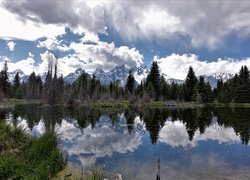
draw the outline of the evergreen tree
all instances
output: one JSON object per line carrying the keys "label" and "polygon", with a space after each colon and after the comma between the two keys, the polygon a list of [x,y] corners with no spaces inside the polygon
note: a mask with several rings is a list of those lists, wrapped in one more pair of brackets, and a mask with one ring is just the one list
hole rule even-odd
{"label": "evergreen tree", "polygon": [[152,86],[148,84],[150,84],[151,83],[153,87],[154,91],[154,94],[155,100],[159,100],[160,94],[160,81],[161,77],[160,75],[158,63],[155,60],[152,64],[149,75],[147,77],[146,81],[146,85]]}
{"label": "evergreen tree", "polygon": [[135,79],[132,73],[132,70],[131,72],[130,70],[129,75],[127,78],[126,86],[126,90],[128,90],[130,94],[133,94],[134,93],[135,83]]}
{"label": "evergreen tree", "polygon": [[185,82],[185,91],[184,89],[185,93],[184,91],[185,95],[185,99],[186,101],[190,101],[194,100],[195,94],[194,88],[195,88],[197,81],[197,77],[196,77],[194,72],[192,66],[190,66],[189,69]]}
{"label": "evergreen tree", "polygon": [[20,77],[18,72],[17,72],[14,78],[14,83],[13,84],[16,90],[20,85]]}
{"label": "evergreen tree", "polygon": [[223,80],[221,79],[220,78],[217,82],[216,88],[214,88],[213,92],[213,96],[218,99],[218,97],[222,90],[223,84]]}
{"label": "evergreen tree", "polygon": [[248,84],[249,86],[250,81],[249,83],[250,78],[250,74],[248,69],[247,66],[242,66],[239,73],[239,77],[241,85],[247,86]]}
{"label": "evergreen tree", "polygon": [[203,103],[211,102],[212,100],[212,90],[210,85],[209,82],[206,83],[203,76],[200,76],[197,84],[197,91],[196,98],[197,102],[205,102]]}
{"label": "evergreen tree", "polygon": [[33,72],[32,72],[28,79],[26,91],[26,97],[29,99],[40,99],[42,95],[42,88],[43,86],[42,81],[40,77],[41,76],[35,76],[37,75]]}
{"label": "evergreen tree", "polygon": [[238,103],[249,103],[250,101],[250,74],[248,69],[247,66],[242,66],[239,72],[238,79],[239,85],[235,88],[234,97],[234,101]]}
{"label": "evergreen tree", "polygon": [[16,92],[17,94],[18,89],[20,86],[20,77],[18,72],[17,72],[14,78],[13,89],[13,94],[16,98]]}
{"label": "evergreen tree", "polygon": [[0,73],[0,93],[2,92],[4,96],[7,96],[8,98],[10,91],[10,83],[8,77],[8,68],[7,61],[5,61],[4,66],[1,72]]}

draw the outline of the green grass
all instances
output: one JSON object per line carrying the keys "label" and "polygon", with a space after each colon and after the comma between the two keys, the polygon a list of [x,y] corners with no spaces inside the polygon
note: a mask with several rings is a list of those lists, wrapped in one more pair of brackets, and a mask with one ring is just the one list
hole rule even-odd
{"label": "green grass", "polygon": [[146,103],[145,105],[146,107],[155,108],[163,108],[167,106],[163,103],[165,102],[158,101],[154,101],[152,102]]}
{"label": "green grass", "polygon": [[81,179],[84,180],[102,180],[104,177],[104,172],[100,169],[95,169],[91,171],[91,172],[84,175],[83,176]]}
{"label": "green grass", "polygon": [[30,100],[24,99],[3,99],[0,103],[0,109],[4,109],[13,108],[17,105],[21,105],[36,104],[40,104],[41,102],[41,100],[35,99]]}
{"label": "green grass", "polygon": [[225,103],[221,103],[215,102],[213,103],[207,103],[206,102],[205,107],[214,107],[216,108],[219,107],[217,108],[222,107],[226,107],[226,104]]}
{"label": "green grass", "polygon": [[233,104],[228,104],[229,107],[233,107],[244,108],[250,108],[250,103],[235,103]]}
{"label": "green grass", "polygon": [[103,170],[98,168],[96,169],[90,170],[92,171],[82,172],[80,169],[70,166],[71,165],[67,165],[67,166],[64,170],[57,174],[53,179],[57,180],[58,179],[62,179],[69,180],[73,179],[79,180],[77,179],[86,180],[101,180],[105,178],[105,174]]}
{"label": "green grass", "polygon": [[63,169],[66,163],[60,150],[57,143],[57,137],[54,133],[48,132],[44,133],[40,138],[35,138],[25,133],[25,131],[21,128],[17,128],[11,127],[2,122],[0,124],[0,154],[1,152],[0,161],[0,179],[47,179],[56,175],[59,171]]}
{"label": "green grass", "polygon": [[131,104],[127,101],[116,101],[108,102],[110,101],[104,102],[105,101],[101,101],[94,103],[90,106],[94,108],[107,109],[121,109],[128,108],[130,105]]}

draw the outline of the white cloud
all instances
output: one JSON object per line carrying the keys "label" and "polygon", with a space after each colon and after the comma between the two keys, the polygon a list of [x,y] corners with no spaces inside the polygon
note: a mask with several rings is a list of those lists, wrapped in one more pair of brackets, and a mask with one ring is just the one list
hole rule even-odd
{"label": "white cloud", "polygon": [[87,32],[89,33],[85,33],[84,37],[81,39],[81,42],[86,43],[90,42],[97,43],[99,42],[99,38],[97,34],[91,33]]}
{"label": "white cloud", "polygon": [[153,5],[149,2],[134,2],[130,1],[122,2],[118,3],[115,3],[108,7],[107,6],[107,11],[111,12],[110,17],[112,26],[123,38],[127,40],[134,41],[138,39],[157,40],[168,39],[176,33],[183,32],[183,28],[181,23],[181,19],[179,17],[170,15],[167,10],[158,5],[157,2]]}
{"label": "white cloud", "polygon": [[47,37],[51,38],[65,33],[65,27],[69,27],[75,32],[82,33],[89,32],[102,33],[106,33],[107,28],[105,23],[104,14],[104,10],[102,6],[95,4],[94,6],[89,5],[84,1],[79,0],[65,1],[36,1],[38,0],[9,1],[3,0],[0,7],[1,17],[5,17],[1,22],[0,37],[6,39],[11,39],[15,38],[29,40],[35,40],[42,37]]}
{"label": "white cloud", "polygon": [[[70,57],[66,57],[63,59],[66,64],[65,60],[69,61],[66,63],[72,63],[73,66],[77,66],[77,60],[78,62],[78,67],[80,67],[87,70],[88,71],[93,72],[96,68],[100,68],[106,71],[111,69],[115,67],[115,66],[124,65],[129,68],[134,67],[132,66],[137,66],[143,63],[143,58],[144,58],[137,49],[124,46],[116,47],[114,43],[108,43],[100,41],[95,44],[72,43],[69,48],[75,51],[75,55]],[[70,61],[66,59],[71,59]]]}
{"label": "white cloud", "polygon": [[46,48],[46,49],[54,51],[55,50],[59,50],[64,52],[69,51],[69,49],[66,45],[62,43],[62,39],[60,42],[57,38],[58,37],[54,37],[50,38],[46,38],[48,39],[42,41],[38,41],[38,43],[37,47],[40,48]]}
{"label": "white cloud", "polygon": [[224,38],[234,32],[238,37],[249,37],[250,33],[250,24],[248,20],[250,17],[249,8],[250,10],[250,1],[241,1],[241,3],[230,1],[171,1],[123,1],[119,1],[119,3],[115,3],[108,6],[105,6],[108,12],[112,26],[124,39],[134,41],[138,39],[145,39],[158,41],[163,39],[174,38],[179,35],[190,37],[191,45],[195,47],[206,47],[210,49],[214,49],[223,43]]}
{"label": "white cloud", "polygon": [[27,56],[27,59],[19,60],[21,61],[14,62],[6,57],[2,57],[3,61],[0,61],[0,68],[3,67],[4,62],[7,61],[8,63],[8,72],[12,72],[16,70],[21,70],[25,73],[24,74],[28,75],[32,73],[34,71],[36,71],[35,66],[34,67],[35,62],[34,58],[31,56],[29,56],[32,54],[29,54],[28,58]]}
{"label": "white cloud", "polygon": [[[79,68],[83,69],[89,73],[91,73],[98,68],[100,68],[106,71],[112,69],[116,66],[124,65],[128,68],[141,65],[143,62],[143,55],[135,48],[131,48],[124,46],[116,47],[114,43],[109,43],[98,40],[98,37],[88,34],[82,38],[82,42],[76,43],[75,41],[68,46],[62,44],[55,38],[49,38],[45,40],[38,43],[38,47],[41,48],[43,47],[47,49],[45,52],[40,54],[41,58],[41,62],[34,66],[28,66],[26,67],[22,66],[18,67],[17,63],[13,63],[9,64],[11,70],[15,69],[15,68],[23,70],[25,72],[30,72],[30,68],[39,74],[47,72],[48,68],[48,63],[51,62],[55,63],[55,55],[48,50],[56,50],[69,51],[71,50],[75,52],[66,55],[57,59],[58,67],[58,75],[63,74],[61,75],[65,76]],[[30,60],[35,56],[29,53],[29,59],[25,60],[22,60],[22,63],[30,64]]]}
{"label": "white cloud", "polygon": [[[65,30],[63,26],[50,24],[44,24],[36,22],[34,22],[30,20],[23,21],[19,18],[13,14],[11,13],[1,6],[0,7],[1,23],[0,34],[0,38],[5,39],[18,39],[31,40],[35,40],[41,37],[54,37],[65,33]],[[13,0],[12,3],[14,3]]]}
{"label": "white cloud", "polygon": [[33,55],[30,51],[28,54],[28,56],[33,58],[34,57],[34,53]]}
{"label": "white cloud", "polygon": [[184,80],[186,77],[189,67],[192,66],[197,76],[206,74],[209,75],[220,72],[227,73],[235,74],[239,71],[241,66],[245,65],[249,67],[250,67],[250,58],[242,59],[243,60],[229,59],[218,59],[217,61],[207,62],[209,61],[200,60],[197,55],[193,54],[181,54],[183,55],[176,54],[172,54],[163,58],[160,58],[156,56],[154,57],[154,61],[157,61],[161,70],[161,72],[172,77],[173,78]]}
{"label": "white cloud", "polygon": [[15,45],[17,44],[12,41],[8,41],[10,42],[6,42],[8,47],[11,52],[13,52],[15,49]]}
{"label": "white cloud", "polygon": [[[138,39],[146,39],[152,41],[160,41],[164,39],[174,38],[179,35],[189,36],[191,44],[195,47],[207,47],[212,50],[223,43],[224,38],[233,33],[242,38],[250,36],[250,12],[249,14],[250,5],[250,1],[241,1],[240,3],[232,1],[148,1],[150,0],[142,1],[83,1],[79,0],[65,1],[33,1],[29,0],[17,1],[10,1],[2,0],[1,17],[5,17],[2,21],[0,33],[2,37],[14,37],[32,40],[38,37],[46,36],[53,37],[64,32],[64,27],[70,27],[74,32],[83,33],[89,32],[95,34],[100,33],[107,34],[107,26],[126,40],[135,41]],[[15,17],[11,12],[17,15]]]}

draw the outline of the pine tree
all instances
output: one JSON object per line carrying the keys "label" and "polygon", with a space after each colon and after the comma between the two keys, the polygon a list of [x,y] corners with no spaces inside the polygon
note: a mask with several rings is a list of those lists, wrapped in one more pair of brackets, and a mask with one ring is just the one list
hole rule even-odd
{"label": "pine tree", "polygon": [[43,85],[42,81],[40,76],[35,76],[37,75],[33,72],[32,71],[31,75],[30,75],[27,83],[26,96],[29,99],[39,99],[41,98]]}
{"label": "pine tree", "polygon": [[148,84],[152,83],[150,84],[152,84],[154,91],[154,96],[155,100],[159,100],[160,94],[160,81],[161,77],[160,75],[158,63],[155,60],[152,64],[149,75],[147,77],[146,82],[146,86],[152,86]]}
{"label": "pine tree", "polygon": [[249,85],[250,75],[249,71],[247,67],[248,66],[242,66],[239,73],[239,77],[241,84],[245,86]]}
{"label": "pine tree", "polygon": [[206,85],[204,79],[204,77],[202,76],[200,76],[198,81],[197,88],[197,92],[198,90],[197,95],[197,97],[200,97],[202,102],[204,102],[204,100],[206,97],[206,86],[205,88]]}
{"label": "pine tree", "polygon": [[135,79],[132,73],[132,70],[131,72],[130,70],[129,75],[127,78],[126,86],[126,90],[128,90],[130,94],[133,94],[134,93],[135,83]]}
{"label": "pine tree", "polygon": [[1,90],[0,94],[2,92],[4,96],[9,96],[10,90],[10,84],[8,80],[8,68],[7,61],[5,61],[4,66],[1,72],[0,73],[0,92]]}
{"label": "pine tree", "polygon": [[239,83],[237,87],[235,88],[234,89],[234,101],[238,103],[249,103],[250,101],[250,74],[248,69],[247,66],[242,66],[239,72],[238,79]]}
{"label": "pine tree", "polygon": [[195,88],[197,81],[197,77],[196,77],[194,72],[192,66],[190,66],[189,69],[185,82],[185,99],[186,101],[190,101],[194,100],[194,92],[195,94],[194,89]]}
{"label": "pine tree", "polygon": [[20,77],[18,72],[17,72],[14,78],[14,86],[16,90],[20,85]]}
{"label": "pine tree", "polygon": [[16,98],[16,92],[17,94],[18,89],[20,86],[20,77],[18,72],[17,72],[14,78],[13,89],[13,94]]}

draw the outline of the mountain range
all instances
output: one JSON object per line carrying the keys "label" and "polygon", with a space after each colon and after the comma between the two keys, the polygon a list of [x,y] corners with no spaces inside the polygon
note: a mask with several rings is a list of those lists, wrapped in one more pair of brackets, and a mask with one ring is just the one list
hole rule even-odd
{"label": "mountain range", "polygon": [[[100,80],[101,84],[107,85],[118,80],[119,81],[121,86],[125,86],[127,77],[128,77],[130,70],[134,76],[137,83],[137,84],[141,83],[142,80],[146,78],[149,72],[149,69],[145,66],[147,65],[142,65],[138,67],[134,67],[130,69],[125,67],[125,65],[120,65],[122,66],[117,66],[109,71],[105,71],[101,69],[96,69],[93,73],[92,75],[95,75],[96,79]],[[210,83],[213,89],[214,88],[215,88],[217,84],[217,80],[222,79],[224,82],[228,79],[233,77],[233,75],[229,73],[225,73],[219,72],[221,73],[214,73],[210,75],[208,75],[204,74],[205,81]],[[84,71],[83,69],[79,68],[73,72],[64,77],[65,82],[70,84],[74,82]],[[28,79],[29,75],[25,75],[22,70],[19,69],[12,72],[9,72],[9,81],[12,83],[17,72],[19,73],[21,83],[22,82],[26,82]],[[180,84],[184,82],[184,80],[179,79],[175,79],[166,74],[162,74],[168,83],[176,83]],[[38,74],[41,76],[41,77],[44,82],[46,74],[47,73]]]}

